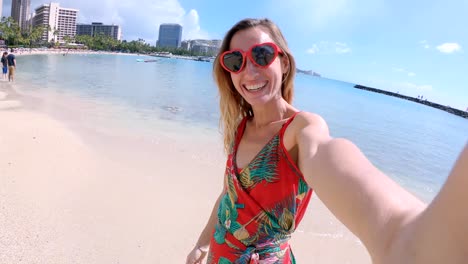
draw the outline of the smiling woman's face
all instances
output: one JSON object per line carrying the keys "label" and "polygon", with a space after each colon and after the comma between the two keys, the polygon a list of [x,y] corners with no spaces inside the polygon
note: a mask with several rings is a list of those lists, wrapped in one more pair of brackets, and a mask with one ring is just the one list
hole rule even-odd
{"label": "smiling woman's face", "polygon": [[[284,57],[278,56],[268,68],[261,68],[252,63],[249,58],[246,60],[244,68],[240,73],[231,73],[231,79],[236,89],[239,93],[248,103],[254,107],[264,104],[272,100],[277,100],[281,99],[281,91],[282,77],[286,70],[287,61]],[[233,37],[230,44],[230,50],[239,49],[245,52],[249,51],[252,46],[267,42],[274,42],[267,32],[262,27],[259,26],[239,31]]]}

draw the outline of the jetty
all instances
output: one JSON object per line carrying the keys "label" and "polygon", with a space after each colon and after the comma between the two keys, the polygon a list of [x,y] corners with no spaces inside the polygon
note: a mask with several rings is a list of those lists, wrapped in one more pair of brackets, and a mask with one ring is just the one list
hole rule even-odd
{"label": "jetty", "polygon": [[399,98],[406,100],[412,101],[416,103],[422,104],[435,108],[442,110],[447,112],[464,118],[468,118],[468,112],[453,108],[449,106],[446,106],[442,105],[429,101],[425,99],[421,99],[408,96],[397,93],[392,92],[378,89],[361,85],[358,84],[353,87],[355,88],[372,92],[379,93]]}

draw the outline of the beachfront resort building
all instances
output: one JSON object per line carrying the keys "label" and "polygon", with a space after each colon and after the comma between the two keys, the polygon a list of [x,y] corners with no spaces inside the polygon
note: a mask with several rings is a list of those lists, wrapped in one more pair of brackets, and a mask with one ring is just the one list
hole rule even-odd
{"label": "beachfront resort building", "polygon": [[18,23],[18,25],[22,31],[24,31],[28,30],[29,26],[28,16],[30,15],[30,9],[31,1],[29,0],[12,0],[11,7],[11,16],[16,23]]}
{"label": "beachfront resort building", "polygon": [[41,25],[44,25],[48,27],[44,31],[42,36],[42,40],[46,42],[55,42],[64,43],[64,37],[68,36],[72,38],[76,35],[76,23],[79,10],[70,8],[63,8],[59,6],[59,3],[51,3],[49,4],[44,4],[40,6],[35,9],[35,13],[32,19],[33,21],[32,23],[33,27]]}
{"label": "beachfront resort building", "polygon": [[215,56],[219,51],[222,41],[223,40],[210,40],[200,39],[197,39],[193,40],[187,40],[183,41],[181,47],[186,50],[188,50],[194,53],[198,54],[202,54],[206,56]]}
{"label": "beachfront resort building", "polygon": [[159,35],[157,45],[159,47],[168,47],[177,48],[181,47],[182,31],[182,26],[178,24],[171,24],[167,23],[165,24],[161,24],[159,28]]}
{"label": "beachfront resort building", "polygon": [[94,22],[90,24],[78,24],[77,27],[76,31],[76,35],[83,35],[96,36],[102,34],[106,36],[109,36],[116,40],[120,41],[122,38],[121,30],[120,26],[116,25],[105,25],[102,23],[98,22]]}

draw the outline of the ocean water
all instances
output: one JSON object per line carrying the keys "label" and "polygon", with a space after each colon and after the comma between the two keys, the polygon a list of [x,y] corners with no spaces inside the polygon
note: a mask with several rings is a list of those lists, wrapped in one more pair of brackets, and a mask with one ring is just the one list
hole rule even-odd
{"label": "ocean water", "polygon": [[[125,125],[143,134],[150,133],[161,128],[162,121],[169,132],[187,133],[191,129],[198,129],[206,134],[219,137],[218,128],[219,121],[218,98],[217,90],[212,78],[212,63],[177,59],[161,58],[151,63],[137,62],[137,59],[148,58],[143,56],[97,55],[80,55],[70,54],[65,56],[59,55],[44,55],[22,56],[17,58],[18,66],[16,86],[22,91],[40,93],[49,91],[58,94],[77,96],[104,106],[97,111],[93,109],[81,109],[84,118],[97,118],[102,122]],[[430,201],[440,189],[459,153],[468,139],[468,120],[433,108],[400,99],[352,88],[354,84],[299,74],[296,78],[295,98],[294,105],[301,110],[315,112],[325,118],[334,137],[344,137],[353,141],[375,165],[403,186],[426,201]]]}

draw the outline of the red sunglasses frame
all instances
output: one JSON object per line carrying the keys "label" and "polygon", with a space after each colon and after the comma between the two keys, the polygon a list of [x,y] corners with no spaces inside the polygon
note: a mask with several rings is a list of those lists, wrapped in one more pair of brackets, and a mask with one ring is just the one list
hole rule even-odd
{"label": "red sunglasses frame", "polygon": [[[231,73],[237,74],[241,72],[244,68],[247,60],[246,58],[249,58],[252,63],[258,67],[263,68],[267,68],[272,64],[279,54],[283,54],[282,50],[274,43],[272,42],[263,42],[265,43],[256,44],[249,48],[246,52],[240,49],[229,50],[222,53],[220,57],[220,63],[223,68],[227,71]],[[252,50],[257,47],[262,46],[263,46],[267,45],[274,48],[274,57],[271,61],[271,62],[264,66],[257,63],[252,56]],[[239,70],[237,71],[233,71],[231,70],[225,65],[224,60],[225,55],[227,55],[233,53],[233,52],[237,52],[241,53],[242,57],[242,65],[241,65]]]}

